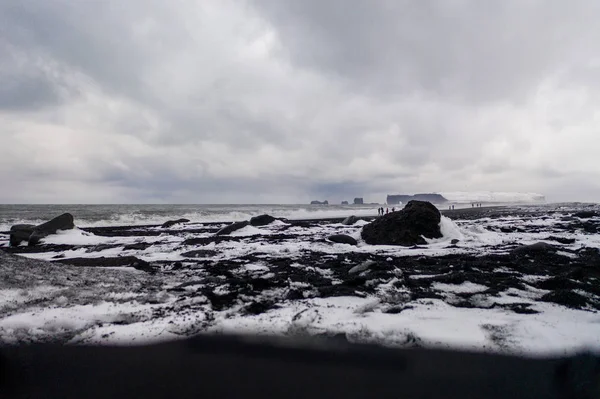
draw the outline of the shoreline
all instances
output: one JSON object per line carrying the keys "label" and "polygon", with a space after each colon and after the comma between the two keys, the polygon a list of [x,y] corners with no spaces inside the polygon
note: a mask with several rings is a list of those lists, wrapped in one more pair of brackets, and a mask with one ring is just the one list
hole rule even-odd
{"label": "shoreline", "polygon": [[[491,212],[504,209],[510,209],[510,206],[502,205],[496,206],[483,206],[479,208],[462,208],[453,210],[443,209],[439,209],[441,214],[454,220],[462,217],[468,215],[468,219],[472,219],[474,215],[482,214],[487,215]],[[96,231],[100,232],[108,230],[120,230],[143,229],[160,228],[163,223],[143,224],[130,224],[116,225],[94,226],[86,226],[80,227],[75,223],[77,228],[92,233]],[[353,215],[350,212],[347,216],[338,217],[300,218],[276,218],[279,220],[295,223],[314,223],[318,224],[329,223],[338,223],[342,221],[346,218]],[[239,220],[201,222],[191,221],[184,224],[208,226],[207,227],[233,223]],[[357,218],[370,222],[379,216],[373,215],[371,216],[357,216]],[[0,234],[10,234],[9,230],[5,231],[0,231]],[[169,217],[174,220],[179,217],[177,214]]]}
{"label": "shoreline", "polygon": [[[125,343],[182,337],[234,329],[288,335],[300,331],[310,335],[339,334],[352,342],[371,342],[400,346],[441,344],[451,346],[459,343],[481,351],[522,351],[567,350],[586,343],[600,349],[600,324],[596,323],[600,308],[600,250],[600,218],[580,219],[557,207],[553,209],[486,207],[441,211],[446,216],[460,220],[456,223],[444,218],[444,237],[422,246],[406,247],[368,245],[359,239],[357,246],[330,241],[332,235],[343,234],[358,238],[364,222],[349,226],[338,223],[342,218],[308,219],[258,227],[249,226],[224,237],[214,234],[224,223],[209,223],[161,227],[122,226],[100,227],[71,231],[52,236],[40,246],[0,247],[0,339],[8,342],[41,341],[75,344],[98,343]],[[527,331],[542,331],[545,340]]]}

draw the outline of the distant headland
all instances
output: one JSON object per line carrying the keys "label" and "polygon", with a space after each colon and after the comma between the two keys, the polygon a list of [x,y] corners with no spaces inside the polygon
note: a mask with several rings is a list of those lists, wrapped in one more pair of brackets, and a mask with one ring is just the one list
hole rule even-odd
{"label": "distant headland", "polygon": [[388,205],[406,204],[408,202],[412,200],[426,201],[430,202],[434,204],[442,204],[449,201],[445,197],[440,194],[432,193],[421,193],[423,194],[406,195],[402,194],[394,195],[388,195],[386,201]]}
{"label": "distant headland", "polygon": [[[426,201],[438,205],[448,203],[464,203],[513,204],[544,203],[546,200],[544,194],[534,193],[504,192],[485,191],[476,191],[472,192],[454,192],[432,193],[406,194],[399,194],[387,195],[385,203],[389,205],[396,205],[405,204],[412,200]],[[345,201],[340,202],[343,205],[353,204],[356,205],[377,205],[377,203],[365,202],[362,197],[356,197],[353,202]],[[312,201],[311,204],[316,205],[327,205],[330,203],[327,200],[323,201]]]}

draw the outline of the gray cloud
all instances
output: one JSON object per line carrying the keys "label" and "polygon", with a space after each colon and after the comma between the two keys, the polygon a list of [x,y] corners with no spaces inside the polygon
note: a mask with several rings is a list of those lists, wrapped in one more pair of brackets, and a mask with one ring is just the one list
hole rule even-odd
{"label": "gray cloud", "polygon": [[467,101],[497,101],[508,100],[521,101],[535,90],[546,74],[567,63],[581,61],[581,57],[586,58],[600,32],[595,20],[600,13],[600,4],[592,0],[586,0],[568,4],[559,0],[545,1],[528,1],[514,0],[495,2],[426,0],[422,1],[400,1],[348,2],[341,0],[324,2],[316,0],[301,1],[258,0],[254,2],[278,29],[287,52],[296,63],[321,70],[332,77],[339,76],[345,79],[349,85],[378,97],[383,93],[396,96],[425,91],[432,95]]}
{"label": "gray cloud", "polygon": [[599,4],[592,0],[567,4],[558,0],[486,2],[471,0],[437,1],[241,1],[227,0],[198,2],[183,0],[172,6],[160,1],[89,2],[26,0],[0,3],[0,137],[11,145],[0,148],[1,202],[271,202],[291,202],[325,198],[335,202],[363,195],[367,201],[381,201],[387,192],[482,190],[546,192],[551,199],[600,199],[600,187],[586,184],[584,176],[598,180],[600,169],[596,160],[600,145],[597,133],[600,51]]}

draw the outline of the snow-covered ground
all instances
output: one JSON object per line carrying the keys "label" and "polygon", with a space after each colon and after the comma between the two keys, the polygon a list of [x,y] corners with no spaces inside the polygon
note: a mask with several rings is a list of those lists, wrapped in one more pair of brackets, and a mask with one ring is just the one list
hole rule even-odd
{"label": "snow-covered ground", "polygon": [[[454,220],[444,217],[440,225],[445,237],[418,248],[367,245],[359,236],[363,221],[351,226],[328,222],[295,223],[278,221],[264,227],[246,227],[226,237],[217,237],[214,233],[225,224],[186,223],[165,230],[158,227],[128,230],[112,237],[77,229],[48,237],[38,252],[18,247],[19,258],[0,252],[0,340],[5,342],[56,341],[74,343],[140,343],[214,332],[244,332],[291,335],[344,333],[350,341],[380,343],[384,345],[454,347],[517,353],[568,353],[584,348],[600,349],[600,262],[596,252],[600,246],[600,217],[582,218],[571,216],[579,208],[575,207],[518,207],[452,215]],[[105,259],[132,256],[150,263],[156,270],[153,274],[131,268],[69,266],[69,259],[83,259],[88,266],[102,265]],[[359,240],[358,246],[330,242],[327,238],[333,234],[347,234]],[[522,246],[540,242],[552,245],[548,254]],[[0,235],[0,245],[5,245],[8,237]]]}

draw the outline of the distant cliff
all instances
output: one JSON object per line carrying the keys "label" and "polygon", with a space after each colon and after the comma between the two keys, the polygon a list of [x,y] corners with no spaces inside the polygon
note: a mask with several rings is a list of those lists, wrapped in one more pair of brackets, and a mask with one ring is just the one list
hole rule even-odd
{"label": "distant cliff", "polygon": [[358,198],[354,198],[354,202],[353,203],[357,205],[360,204],[364,204],[363,198],[357,197]]}
{"label": "distant cliff", "polygon": [[429,193],[423,193],[425,194],[405,195],[388,195],[386,200],[387,204],[392,205],[403,203],[404,204],[411,200],[415,200],[426,201],[430,202],[434,204],[441,204],[447,202],[446,198],[439,194]]}
{"label": "distant cliff", "polygon": [[309,204],[314,205],[329,205],[328,200],[322,201],[323,202],[315,200],[314,200]]}

